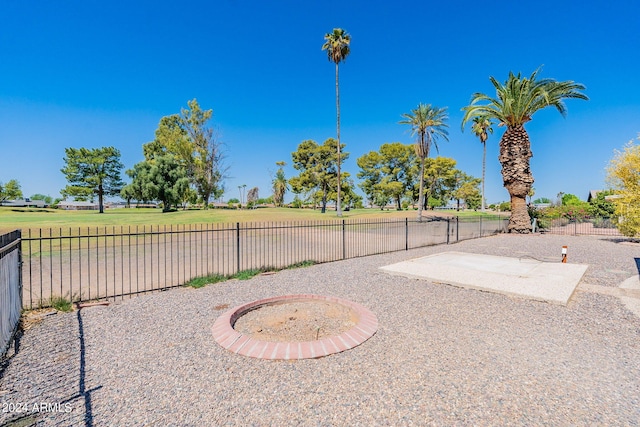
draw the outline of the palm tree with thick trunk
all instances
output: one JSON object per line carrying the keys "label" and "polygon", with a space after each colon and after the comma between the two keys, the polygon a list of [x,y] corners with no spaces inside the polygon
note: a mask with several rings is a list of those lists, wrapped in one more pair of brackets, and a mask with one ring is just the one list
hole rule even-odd
{"label": "palm tree with thick trunk", "polygon": [[324,35],[325,42],[322,47],[322,51],[326,49],[329,61],[334,62],[335,66],[336,105],[337,117],[337,192],[336,211],[338,217],[342,216],[341,207],[341,193],[340,189],[341,178],[340,174],[341,168],[340,118],[339,85],[339,63],[345,60],[350,52],[350,46],[351,36],[343,29],[334,27],[333,32]]}
{"label": "palm tree with thick trunk", "polygon": [[486,161],[486,142],[488,139],[488,133],[493,133],[492,122],[489,118],[480,116],[478,116],[473,118],[473,123],[471,129],[474,135],[478,137],[483,146],[482,171],[482,180],[481,195],[482,199],[481,204],[481,211],[485,212],[485,183]]}
{"label": "palm tree with thick trunk", "polygon": [[500,126],[506,126],[506,130],[500,141],[499,160],[502,166],[503,183],[510,195],[511,203],[511,215],[508,227],[509,232],[522,233],[530,233],[531,225],[526,203],[526,198],[534,181],[530,168],[530,159],[532,155],[529,137],[523,125],[531,120],[534,113],[549,106],[555,107],[564,117],[567,111],[563,100],[571,98],[589,100],[581,91],[585,89],[584,85],[570,81],[557,81],[553,79],[538,79],[539,69],[532,73],[530,77],[522,77],[520,73],[515,76],[512,71],[503,85],[493,77],[489,77],[496,90],[496,99],[479,92],[472,95],[471,104],[461,109],[465,112],[462,122],[462,126],[475,117],[484,117],[497,120]]}
{"label": "palm tree with thick trunk", "polygon": [[279,167],[272,181],[273,197],[275,206],[279,207],[283,206],[285,194],[289,188],[288,182],[285,176],[284,167],[287,164],[283,161],[279,161],[275,163]]}
{"label": "palm tree with thick trunk", "polygon": [[418,221],[422,221],[422,217],[424,202],[424,174],[425,162],[429,155],[431,142],[438,151],[437,140],[441,138],[448,140],[447,124],[445,122],[448,118],[446,111],[448,107],[439,108],[430,104],[424,104],[420,103],[416,109],[411,110],[411,112],[402,114],[403,120],[398,123],[402,124],[406,124],[410,126],[412,136],[417,134],[417,139],[414,146],[416,154],[420,160],[418,216],[417,214]]}

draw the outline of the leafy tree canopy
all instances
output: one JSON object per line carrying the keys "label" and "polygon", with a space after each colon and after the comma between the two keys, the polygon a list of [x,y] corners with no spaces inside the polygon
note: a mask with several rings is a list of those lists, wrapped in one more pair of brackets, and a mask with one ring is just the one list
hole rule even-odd
{"label": "leafy tree canopy", "polygon": [[369,199],[375,204],[382,207],[386,205],[390,199],[394,200],[398,210],[402,210],[401,199],[406,193],[412,189],[413,182],[417,177],[417,171],[414,165],[416,158],[414,147],[397,142],[383,144],[378,151],[372,151],[357,159],[357,163],[361,170],[356,176],[363,180],[359,185]]}
{"label": "leafy tree canopy", "polygon": [[65,165],[61,170],[69,183],[61,192],[64,197],[71,196],[78,200],[84,200],[91,199],[94,195],[98,196],[100,213],[104,213],[103,202],[104,196],[111,196],[118,195],[124,184],[120,175],[124,165],[120,162],[121,152],[112,146],[92,149],[82,148],[65,148]]}
{"label": "leafy tree canopy", "polygon": [[479,187],[482,181],[481,179],[473,177],[459,170],[456,174],[455,185],[451,194],[454,199],[458,201],[458,209],[460,208],[459,204],[460,200],[464,201],[467,207],[467,208],[475,210],[481,206],[481,193]]}
{"label": "leafy tree canopy", "polygon": [[427,159],[425,165],[425,194],[434,199],[440,200],[442,205],[452,198],[452,192],[456,187],[459,170],[456,167],[456,161],[452,158],[437,156],[439,157]]}
{"label": "leafy tree canopy", "polygon": [[187,177],[185,169],[173,155],[168,154],[161,156],[156,156],[153,161],[144,161],[136,164],[133,169],[127,171],[127,173],[132,179],[131,183],[123,188],[123,197],[128,199],[133,198],[139,201],[145,201],[156,200],[162,202],[163,206],[163,212],[168,212],[173,207],[189,197],[189,180]]}
{"label": "leafy tree canopy", "polygon": [[[290,179],[289,183],[293,192],[297,194],[304,193],[308,195],[319,193],[323,214],[326,210],[326,206],[329,196],[330,191],[337,191],[337,142],[334,138],[329,138],[321,145],[312,140],[306,140],[299,144],[297,151],[292,153],[293,166],[296,170],[300,171],[299,175]],[[343,160],[348,159],[349,153],[343,152],[341,155]]]}
{"label": "leafy tree canopy", "polygon": [[608,175],[607,179],[615,192],[617,197],[614,202],[615,206],[615,213],[619,216],[618,226],[619,230],[626,236],[635,237],[640,235],[640,145],[634,144],[631,140],[622,150],[616,152],[608,167]]}
{"label": "leafy tree canopy", "polygon": [[15,179],[10,179],[4,186],[0,181],[0,201],[23,199],[23,194],[19,182]]}
{"label": "leafy tree canopy", "polygon": [[613,190],[608,190],[604,191],[599,191],[596,196],[597,197],[591,199],[590,204],[590,214],[595,217],[602,217],[606,218],[613,217],[615,213],[615,203],[605,200],[606,196],[609,196],[615,194]]}
{"label": "leafy tree canopy", "polygon": [[568,193],[562,195],[562,205],[567,206],[571,206],[580,205],[584,203],[578,196]]}
{"label": "leafy tree canopy", "polygon": [[224,191],[224,182],[226,169],[223,163],[224,159],[222,145],[210,124],[213,114],[213,109],[203,110],[195,98],[187,102],[188,108],[182,108],[180,113],[162,117],[155,133],[155,139],[142,147],[146,160],[153,162],[156,157],[171,154],[174,158],[185,170],[192,186],[203,201],[206,209],[211,197],[216,198],[220,197]]}

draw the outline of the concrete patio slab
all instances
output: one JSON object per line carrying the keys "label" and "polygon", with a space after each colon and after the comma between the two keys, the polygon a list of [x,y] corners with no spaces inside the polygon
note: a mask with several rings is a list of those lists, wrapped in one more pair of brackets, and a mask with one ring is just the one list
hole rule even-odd
{"label": "concrete patio slab", "polygon": [[[640,317],[640,298],[627,296],[623,296],[621,299],[625,306],[637,316]],[[634,275],[623,282],[620,286],[620,288],[629,290],[640,291],[640,276]]]}
{"label": "concrete patio slab", "polygon": [[446,252],[401,262],[379,268],[390,274],[427,280],[461,287],[510,295],[557,304],[566,305],[588,267],[584,264],[566,264],[558,262],[544,262],[528,258],[516,258],[457,252]]}

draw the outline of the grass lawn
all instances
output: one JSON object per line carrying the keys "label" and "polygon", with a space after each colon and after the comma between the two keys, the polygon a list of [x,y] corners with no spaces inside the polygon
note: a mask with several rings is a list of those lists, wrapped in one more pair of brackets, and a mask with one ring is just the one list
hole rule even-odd
{"label": "grass lawn", "polygon": [[[255,222],[315,221],[322,220],[338,220],[334,210],[329,210],[323,215],[319,210],[283,208],[264,208],[249,210],[211,209],[207,210],[191,210],[162,213],[161,209],[140,208],[106,210],[102,215],[95,211],[69,211],[53,209],[35,209],[0,207],[0,234],[21,228],[24,232],[28,229],[53,228],[118,226],[195,224],[218,223]],[[389,218],[415,218],[417,214],[416,210],[398,211],[383,211],[379,209],[358,209],[342,213],[344,219]],[[483,215],[479,212],[440,211],[425,211],[425,215],[448,216],[475,216]]]}

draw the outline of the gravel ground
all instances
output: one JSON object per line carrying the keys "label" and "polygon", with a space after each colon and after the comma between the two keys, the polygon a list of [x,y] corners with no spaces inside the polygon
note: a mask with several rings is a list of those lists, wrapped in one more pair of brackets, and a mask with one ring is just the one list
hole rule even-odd
{"label": "gravel ground", "polygon": [[[542,235],[522,236],[502,235],[460,243],[348,260],[281,272],[244,281],[233,280],[199,289],[182,288],[138,297],[104,307],[85,308],[78,312],[48,316],[24,334],[19,352],[12,357],[0,381],[0,424],[18,425],[159,426],[248,425],[358,426],[393,425],[602,425],[640,426],[640,319],[626,309],[617,297],[579,289],[566,307],[388,275],[378,270],[380,266],[443,251],[461,251],[559,261],[561,245],[568,245],[568,262],[590,264],[581,284],[615,287],[638,272],[639,245],[612,239]],[[211,326],[222,311],[215,306],[235,306],[261,298],[300,293],[331,295],[360,303],[378,315],[379,329],[373,337],[355,349],[319,359],[295,361],[268,361],[235,355],[219,347],[212,339]],[[34,411],[33,403],[50,404],[45,410]],[[20,403],[30,410],[17,413],[15,409]]]}

